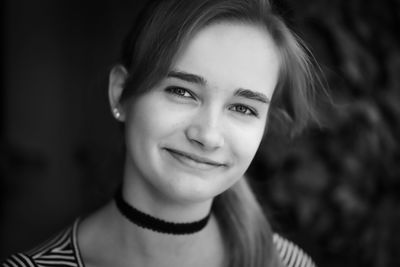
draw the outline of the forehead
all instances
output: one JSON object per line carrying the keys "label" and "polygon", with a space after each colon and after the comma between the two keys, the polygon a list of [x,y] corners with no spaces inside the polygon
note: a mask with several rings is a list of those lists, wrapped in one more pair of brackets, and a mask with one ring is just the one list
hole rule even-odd
{"label": "forehead", "polygon": [[280,59],[277,47],[267,31],[261,27],[249,24],[241,23],[231,23],[225,22],[208,26],[197,33],[193,37],[182,49],[177,56],[176,61],[173,68],[203,76],[209,82],[215,85],[250,88],[262,90],[275,87],[280,65]]}

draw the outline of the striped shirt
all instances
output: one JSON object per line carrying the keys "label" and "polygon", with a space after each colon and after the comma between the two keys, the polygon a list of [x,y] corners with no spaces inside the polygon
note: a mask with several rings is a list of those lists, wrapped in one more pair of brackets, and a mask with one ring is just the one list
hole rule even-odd
{"label": "striped shirt", "polygon": [[[55,237],[46,242],[42,245],[32,250],[25,253],[19,253],[12,255],[2,263],[2,267],[64,267],[85,267],[81,257],[77,241],[77,231],[79,220],[76,220],[74,224],[60,233]],[[273,234],[273,241],[285,267],[315,267],[315,265],[309,256],[302,251],[298,246],[277,234]]]}

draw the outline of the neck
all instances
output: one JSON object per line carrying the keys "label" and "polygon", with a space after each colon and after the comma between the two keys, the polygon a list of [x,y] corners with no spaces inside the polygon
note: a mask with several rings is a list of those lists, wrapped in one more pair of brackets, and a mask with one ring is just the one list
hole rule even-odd
{"label": "neck", "polygon": [[[126,202],[138,210],[147,214],[165,221],[181,223],[197,221],[202,219],[210,213],[212,203],[212,199],[197,201],[171,198],[160,192],[153,186],[141,178],[134,176],[139,176],[134,171],[131,175],[126,174],[123,181],[122,194]],[[174,191],[169,194],[174,196]]]}
{"label": "neck", "polygon": [[204,217],[198,220],[189,222],[185,222],[167,221],[153,216],[137,209],[126,201],[123,195],[121,186],[117,190],[114,198],[116,206],[120,213],[127,219],[134,224],[148,230],[164,234],[181,235],[192,234],[196,233],[200,231],[206,226],[208,222],[210,217],[210,212]]}
{"label": "neck", "polygon": [[[200,231],[196,233],[187,235],[172,235],[159,233],[137,226],[123,216],[118,210],[114,201],[110,206],[110,211],[109,219],[112,223],[109,227],[113,229],[114,245],[113,251],[118,250],[117,254],[122,256],[120,258],[126,260],[127,266],[133,262],[139,266],[222,266],[222,262],[224,258],[224,247],[221,232],[215,218],[211,215],[210,219],[206,226]],[[140,179],[139,174],[134,171],[125,171],[122,191],[125,201],[135,208],[152,216],[166,221],[181,222],[187,222],[200,220],[210,213],[212,200],[194,202],[168,198],[156,190],[152,185],[147,183],[144,179]]]}
{"label": "neck", "polygon": [[[117,242],[121,244],[120,251],[125,251],[130,255],[124,258],[132,260],[140,266],[222,266],[223,257],[223,243],[219,228],[215,218],[212,215],[207,225],[200,231],[196,233],[188,235],[172,235],[155,232],[138,226],[133,224],[120,215],[116,215],[118,220],[114,229],[118,229],[117,238]],[[114,203],[113,206],[114,213],[119,213]]]}

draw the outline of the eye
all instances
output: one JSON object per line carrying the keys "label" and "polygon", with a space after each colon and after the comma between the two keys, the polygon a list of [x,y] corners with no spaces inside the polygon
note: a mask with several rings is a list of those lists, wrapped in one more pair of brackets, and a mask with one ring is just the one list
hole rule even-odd
{"label": "eye", "polygon": [[174,95],[185,98],[194,98],[193,94],[188,90],[181,87],[168,87],[164,90],[167,92]]}
{"label": "eye", "polygon": [[242,115],[249,116],[253,116],[258,117],[258,115],[257,111],[245,105],[241,104],[235,104],[230,107],[230,110],[232,110],[241,114]]}

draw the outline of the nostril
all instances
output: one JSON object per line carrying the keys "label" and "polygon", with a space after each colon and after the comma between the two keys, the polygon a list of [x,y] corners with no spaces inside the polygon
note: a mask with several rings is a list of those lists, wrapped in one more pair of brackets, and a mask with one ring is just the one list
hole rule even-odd
{"label": "nostril", "polygon": [[210,150],[214,150],[219,148],[223,146],[224,144],[224,140],[223,135],[218,127],[208,127],[197,125],[192,125],[187,129],[186,134],[187,137],[190,142],[199,146],[203,149]]}

